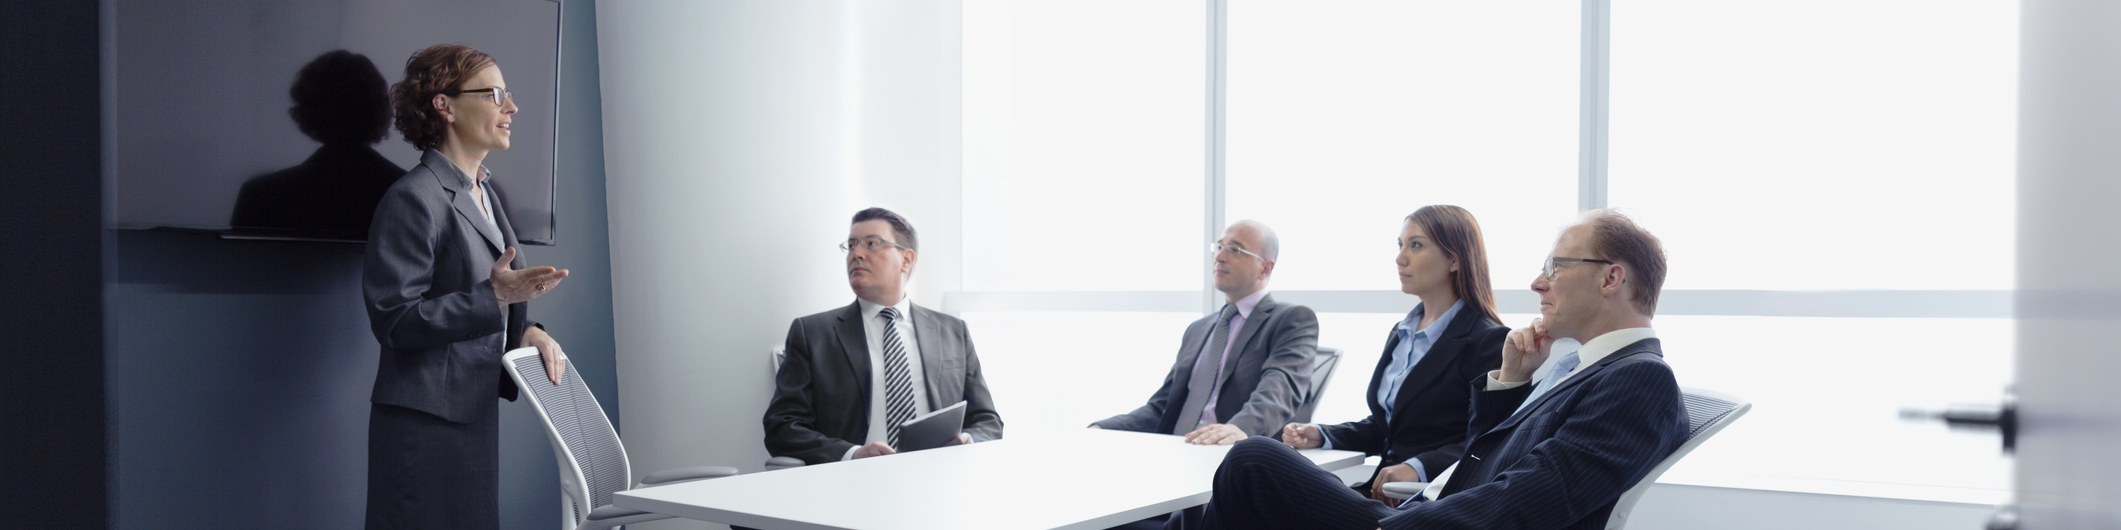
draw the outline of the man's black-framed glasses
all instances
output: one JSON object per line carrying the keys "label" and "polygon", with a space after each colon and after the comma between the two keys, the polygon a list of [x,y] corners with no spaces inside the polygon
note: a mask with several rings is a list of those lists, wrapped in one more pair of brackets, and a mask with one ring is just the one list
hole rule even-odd
{"label": "man's black-framed glasses", "polygon": [[1562,263],[1582,262],[1608,264],[1609,265],[1616,263],[1611,260],[1583,258],[1555,257],[1549,257],[1543,263],[1541,271],[1542,277],[1550,281],[1555,278],[1557,270],[1556,263]]}
{"label": "man's black-framed glasses", "polygon": [[490,88],[470,89],[454,89],[443,92],[444,94],[452,97],[468,93],[487,93],[484,97],[497,106],[504,106],[504,100],[512,99],[512,93],[500,87],[488,87]]}

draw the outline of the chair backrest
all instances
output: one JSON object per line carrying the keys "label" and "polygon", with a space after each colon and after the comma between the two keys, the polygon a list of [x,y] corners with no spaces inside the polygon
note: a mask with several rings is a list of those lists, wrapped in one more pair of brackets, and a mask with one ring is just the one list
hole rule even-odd
{"label": "chair backrest", "polygon": [[591,510],[612,504],[612,493],[629,489],[632,480],[628,458],[614,428],[595,397],[583,382],[576,367],[568,360],[560,385],[554,385],[549,378],[541,357],[535,348],[525,347],[504,354],[504,368],[530,402],[550,438],[559,467],[562,490],[570,504],[572,522],[580,524]]}
{"label": "chair backrest", "polygon": [[784,346],[775,346],[770,349],[770,363],[772,370],[772,376],[776,377],[785,361],[786,355]]}
{"label": "chair backrest", "polygon": [[1751,409],[1751,404],[1742,398],[1732,395],[1708,390],[1682,387],[1683,401],[1689,423],[1688,440],[1664,459],[1618,500],[1606,526],[1607,530],[1619,530],[1624,528],[1634,506],[1659,477],[1683,457]]}
{"label": "chair backrest", "polygon": [[[1341,350],[1333,348],[1317,348],[1310,367],[1310,387],[1302,403],[1290,421],[1294,423],[1311,423],[1313,415],[1336,369],[1341,357]],[[1278,434],[1279,428],[1269,429]]]}

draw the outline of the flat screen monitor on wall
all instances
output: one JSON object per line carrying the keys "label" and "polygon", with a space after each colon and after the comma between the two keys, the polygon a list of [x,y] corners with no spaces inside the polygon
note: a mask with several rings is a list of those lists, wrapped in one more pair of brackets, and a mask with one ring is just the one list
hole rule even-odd
{"label": "flat screen monitor on wall", "polygon": [[267,238],[365,240],[368,220],[383,189],[420,162],[420,155],[391,125],[385,90],[403,78],[405,61],[416,51],[437,43],[463,43],[495,57],[519,111],[512,118],[511,146],[484,159],[521,242],[552,244],[561,5],[551,0],[117,0],[112,25],[115,89],[105,93],[114,124],[111,154],[116,172],[114,228],[126,229],[184,228]]}

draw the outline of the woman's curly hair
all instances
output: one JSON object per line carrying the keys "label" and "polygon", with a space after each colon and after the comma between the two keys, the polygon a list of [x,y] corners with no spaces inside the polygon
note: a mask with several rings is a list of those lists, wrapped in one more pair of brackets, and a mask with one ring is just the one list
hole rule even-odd
{"label": "woman's curly hair", "polygon": [[492,57],[471,47],[459,44],[437,44],[416,52],[406,61],[404,79],[391,87],[391,97],[395,118],[395,126],[405,140],[417,149],[424,151],[439,146],[446,137],[449,121],[430,103],[434,96],[457,88],[485,67],[497,65]]}

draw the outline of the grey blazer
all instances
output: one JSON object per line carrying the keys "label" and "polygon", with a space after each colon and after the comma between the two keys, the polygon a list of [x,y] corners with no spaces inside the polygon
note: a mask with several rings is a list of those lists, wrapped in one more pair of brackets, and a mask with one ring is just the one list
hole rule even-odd
{"label": "grey blazer", "polygon": [[[1314,312],[1306,306],[1279,304],[1269,295],[1261,299],[1231,345],[1231,358],[1225,362],[1215,410],[1217,417],[1251,435],[1278,436],[1280,428],[1289,421],[1309,393],[1311,361],[1316,354],[1319,325]],[[1186,330],[1175,363],[1163,384],[1146,404],[1134,411],[1095,422],[1103,428],[1170,434],[1188,432],[1176,430],[1188,392],[1195,362],[1207,343],[1216,315],[1211,314],[1192,323]]]}
{"label": "grey blazer", "polygon": [[[382,347],[372,402],[423,411],[453,422],[466,423],[496,396],[514,401],[518,390],[502,369],[501,354],[518,346],[525,329],[536,324],[527,319],[527,303],[512,304],[503,312],[489,278],[491,267],[505,248],[518,245],[498,190],[489,185],[484,189],[494,193],[496,231],[485,223],[460,170],[446,157],[430,149],[416,166],[391,186],[377,206],[364,256],[362,289],[372,330]],[[520,247],[511,267],[522,268],[526,262]]]}
{"label": "grey blazer", "polygon": [[[812,464],[837,461],[866,438],[869,428],[871,369],[859,301],[846,307],[802,317],[792,323],[785,344],[786,357],[778,373],[775,391],[764,416],[765,443],[772,456],[791,456]],[[910,304],[930,411],[962,401],[967,401],[963,428],[976,442],[1001,439],[1003,426],[984,380],[981,366],[963,320]]]}

